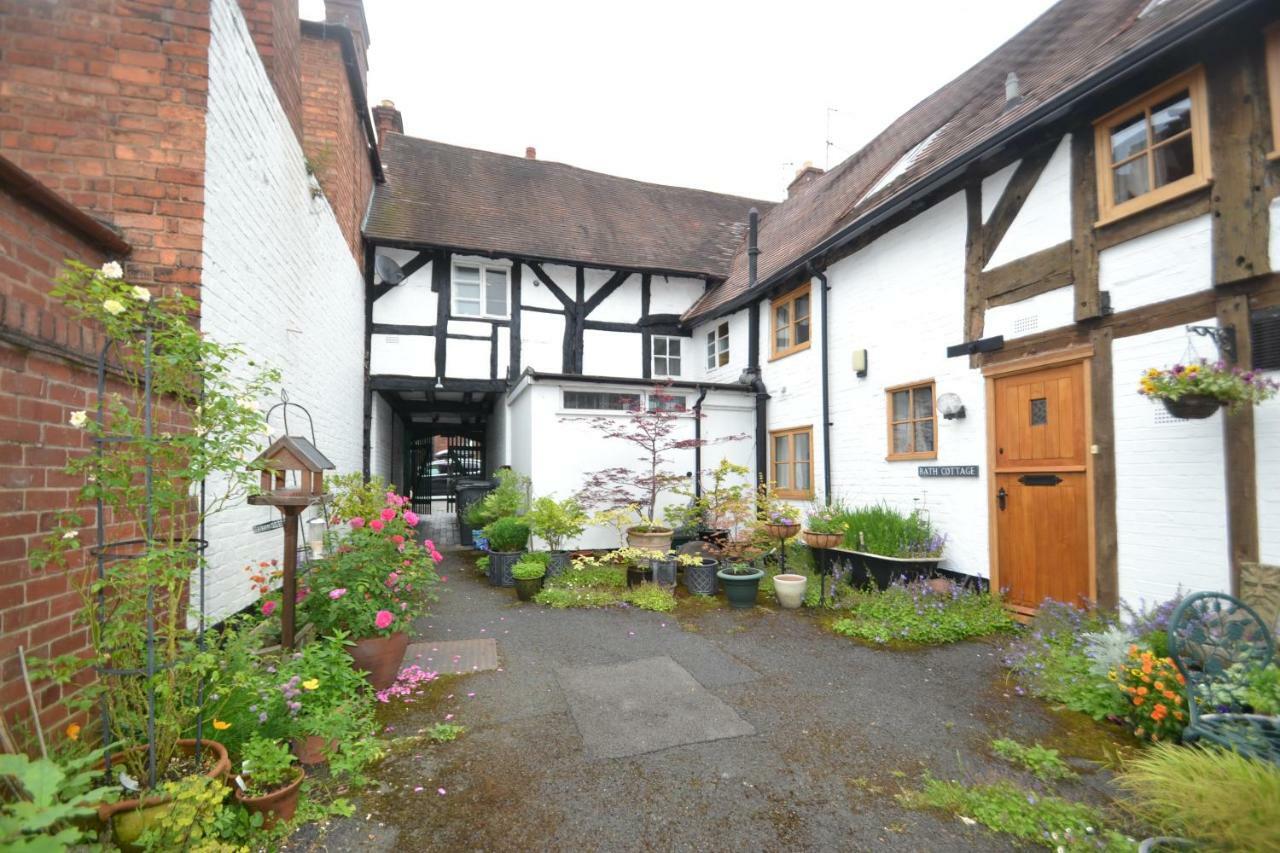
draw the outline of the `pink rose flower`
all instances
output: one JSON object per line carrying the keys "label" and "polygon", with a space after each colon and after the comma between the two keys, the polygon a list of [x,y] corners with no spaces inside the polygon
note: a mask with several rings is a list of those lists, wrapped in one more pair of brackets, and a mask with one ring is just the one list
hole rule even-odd
{"label": "pink rose flower", "polygon": [[383,521],[376,519],[369,523],[369,527],[376,532],[380,532],[384,527]]}
{"label": "pink rose flower", "polygon": [[375,617],[375,625],[378,630],[383,630],[389,627],[393,622],[395,618],[394,614],[387,610],[379,610]]}
{"label": "pink rose flower", "polygon": [[407,559],[406,558],[403,562],[404,567],[405,566],[411,566],[412,564],[411,560]]}
{"label": "pink rose flower", "polygon": [[407,524],[412,527],[416,526],[419,520],[419,515],[410,510],[404,512],[404,519]]}
{"label": "pink rose flower", "polygon": [[425,549],[430,552],[436,551],[436,547],[432,539],[426,539],[423,544]]}
{"label": "pink rose flower", "polygon": [[383,521],[389,522],[394,519],[397,513],[394,508],[389,507],[383,509],[380,514]]}
{"label": "pink rose flower", "polygon": [[392,541],[399,545],[405,542],[404,536],[397,534],[392,536]]}
{"label": "pink rose flower", "polygon": [[270,616],[275,610],[277,606],[277,602],[273,600],[268,600],[263,603],[261,609],[263,616]]}
{"label": "pink rose flower", "polygon": [[329,592],[329,597],[333,600],[338,600],[347,594],[347,588],[335,588]]}
{"label": "pink rose flower", "polygon": [[358,529],[364,526],[365,522],[362,517],[353,517],[349,522],[350,527],[354,529]]}
{"label": "pink rose flower", "polygon": [[432,551],[431,558],[432,556],[433,561],[437,563],[442,562],[443,556],[440,552],[436,551]]}
{"label": "pink rose flower", "polygon": [[398,582],[399,578],[399,574],[393,571],[387,577],[385,583],[388,587],[392,587]]}

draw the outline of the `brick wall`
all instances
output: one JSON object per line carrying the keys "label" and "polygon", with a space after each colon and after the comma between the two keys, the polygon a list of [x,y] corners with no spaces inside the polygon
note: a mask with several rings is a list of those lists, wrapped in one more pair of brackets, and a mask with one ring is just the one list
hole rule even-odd
{"label": "brick wall", "polygon": [[302,139],[302,93],[300,59],[300,31],[297,0],[238,0],[241,10],[273,88],[288,120],[298,138]]}

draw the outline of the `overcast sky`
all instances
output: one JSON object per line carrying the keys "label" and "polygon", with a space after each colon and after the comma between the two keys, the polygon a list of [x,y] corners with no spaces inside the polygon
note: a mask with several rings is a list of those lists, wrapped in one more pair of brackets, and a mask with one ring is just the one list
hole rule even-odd
{"label": "overcast sky", "polygon": [[[540,158],[633,178],[768,199],[783,198],[786,184],[805,160],[826,167],[828,107],[838,110],[830,114],[830,166],[840,162],[900,114],[983,57],[1051,5],[1053,0],[846,0],[842,2],[784,0],[768,3],[649,0],[638,4],[607,2],[423,2],[419,0],[364,0],[371,33],[369,95],[372,104],[391,98],[403,113],[406,134],[515,155],[534,145]],[[302,0],[303,17],[323,18],[322,0]]]}

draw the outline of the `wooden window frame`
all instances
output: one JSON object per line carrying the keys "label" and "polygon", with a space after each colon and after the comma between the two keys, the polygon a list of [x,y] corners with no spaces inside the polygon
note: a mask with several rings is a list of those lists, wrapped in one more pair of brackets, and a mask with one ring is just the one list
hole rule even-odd
{"label": "wooden window frame", "polygon": [[[509,320],[512,306],[511,281],[511,268],[509,264],[455,259],[450,264],[450,290],[449,309],[451,318],[461,320]],[[457,308],[457,271],[459,267],[477,268],[479,272],[480,298],[480,314],[460,313]],[[500,315],[488,312],[488,289],[487,272],[503,272],[505,279],[503,289],[505,313]]]}
{"label": "wooden window frame", "polygon": [[[717,323],[707,334],[707,370],[713,370],[728,366],[731,362],[731,332],[728,320]],[[720,346],[721,341],[725,342],[722,350]],[[720,364],[722,354],[724,364]],[[719,334],[723,328],[724,335]]]}
{"label": "wooden window frame", "polygon": [[[810,282],[806,282],[785,294],[770,300],[769,311],[770,344],[771,362],[810,348],[813,335],[813,305]],[[796,322],[794,308],[794,302],[805,296],[810,296],[808,317],[810,327],[808,340],[800,344],[793,343],[789,346],[781,349],[777,348],[777,337],[778,327],[776,323],[777,308],[788,305],[791,307],[789,325],[792,330],[790,338],[794,342]]]}
{"label": "wooden window frame", "polygon": [[[1095,121],[1095,156],[1099,217],[1097,225],[1108,223],[1204,188],[1212,182],[1209,141],[1207,90],[1203,66],[1196,66],[1138,97]],[[1142,111],[1147,118],[1147,146],[1141,156],[1147,156],[1149,184],[1154,184],[1152,150],[1149,119],[1151,106],[1182,89],[1187,89],[1191,100],[1191,137],[1193,156],[1193,169],[1191,174],[1118,204],[1114,202],[1114,178],[1109,128],[1122,119],[1129,118],[1137,111]]]}
{"label": "wooden window frame", "polygon": [[1265,29],[1266,78],[1268,87],[1271,118],[1272,141],[1268,159],[1280,159],[1280,22],[1276,22]]}
{"label": "wooden window frame", "polygon": [[[769,432],[769,469],[770,481],[778,498],[793,500],[811,500],[814,496],[814,460],[815,450],[812,425],[773,430]],[[808,438],[809,454],[805,464],[808,470],[807,481],[809,485],[807,489],[786,488],[777,488],[776,468],[778,464],[775,455],[776,439],[780,437],[790,437],[804,433]],[[795,471],[798,463],[795,459],[794,438],[790,441],[791,459],[784,464],[789,464],[792,470],[791,483],[796,483]]]}
{"label": "wooden window frame", "polygon": [[[936,381],[931,378],[892,386],[885,389],[887,437],[887,461],[895,461],[929,459],[936,459],[938,455],[939,439],[938,426]],[[914,390],[926,387],[930,387],[932,402],[929,419],[933,422],[933,449],[928,451],[895,452],[893,440],[893,429],[895,424],[924,422],[925,418],[909,417],[914,411]],[[903,391],[911,392],[908,404],[908,419],[904,421],[894,421],[893,400],[894,394]],[[913,448],[915,435],[914,426],[910,432]]]}

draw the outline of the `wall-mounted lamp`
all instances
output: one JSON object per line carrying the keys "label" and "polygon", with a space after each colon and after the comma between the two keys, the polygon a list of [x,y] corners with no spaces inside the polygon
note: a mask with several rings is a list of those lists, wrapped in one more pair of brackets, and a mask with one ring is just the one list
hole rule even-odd
{"label": "wall-mounted lamp", "polygon": [[937,408],[945,420],[964,419],[966,415],[965,408],[961,399],[957,394],[948,392],[939,396],[937,400]]}
{"label": "wall-mounted lamp", "polygon": [[853,350],[852,359],[852,367],[857,377],[861,378],[866,377],[868,370],[868,353],[866,349]]}

